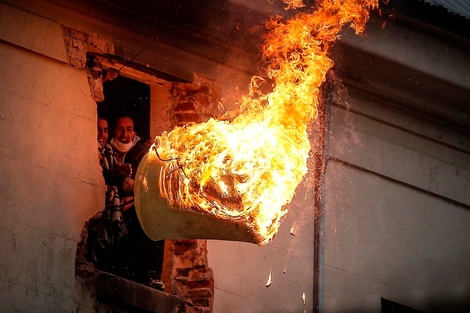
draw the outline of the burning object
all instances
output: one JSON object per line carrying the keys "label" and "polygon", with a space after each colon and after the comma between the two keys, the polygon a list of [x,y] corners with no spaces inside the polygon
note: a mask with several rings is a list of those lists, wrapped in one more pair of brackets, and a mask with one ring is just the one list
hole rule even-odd
{"label": "burning object", "polygon": [[[333,63],[328,57],[328,49],[334,43],[343,25],[350,24],[358,34],[362,31],[369,16],[369,9],[377,6],[377,0],[323,0],[312,14],[300,13],[290,20],[273,19],[267,25],[270,31],[262,52],[270,64],[267,69],[267,80],[257,77],[253,78],[249,94],[239,100],[240,110],[234,120],[211,119],[207,122],[179,127],[156,138],[148,154],[141,162],[136,177],[135,197],[137,213],[142,226],[147,235],[154,240],[187,238],[234,240],[250,242],[262,245],[268,244],[276,233],[299,184],[307,171],[307,161],[311,147],[307,130],[310,123],[316,117],[319,89]],[[263,93],[260,86],[265,83],[272,82],[271,92]]]}

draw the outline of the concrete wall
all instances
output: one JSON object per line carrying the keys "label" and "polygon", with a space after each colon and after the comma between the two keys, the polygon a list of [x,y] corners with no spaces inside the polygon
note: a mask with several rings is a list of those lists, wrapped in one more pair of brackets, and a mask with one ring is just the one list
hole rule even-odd
{"label": "concrete wall", "polygon": [[[267,312],[271,313],[304,312],[312,312],[314,305],[312,297],[313,293],[314,261],[313,247],[314,229],[314,196],[313,187],[308,179],[300,185],[278,232],[270,244],[266,246],[259,246],[247,243],[231,242],[208,240],[208,250],[209,264],[213,270],[215,287],[214,312],[230,313],[235,312]],[[272,283],[269,287],[265,287],[271,272]],[[305,294],[305,304],[302,298]]]}
{"label": "concrete wall", "polygon": [[[350,88],[348,93],[332,101],[329,116],[327,153],[328,157],[325,176],[324,215],[322,234],[323,257],[322,280],[322,311],[327,312],[381,312],[381,297],[426,312],[468,312],[470,308],[470,247],[468,241],[470,234],[470,143],[467,130],[448,121],[414,109],[412,103],[421,101],[421,91],[434,86],[416,86],[416,92],[401,103],[390,101],[399,90],[395,84],[388,85],[387,98],[372,96],[368,91],[373,89],[374,81],[363,83],[363,92]],[[465,62],[445,71],[458,73],[469,71]],[[408,47],[405,54],[395,54],[396,59],[407,58],[412,49]],[[448,109],[456,104],[450,100],[439,104]],[[384,74],[390,77],[400,70],[397,66]],[[414,47],[420,52],[423,42],[417,40]],[[433,59],[433,49],[425,49],[429,58]],[[407,76],[400,76],[402,81],[414,84]],[[449,48],[447,58],[452,58],[453,50]],[[434,67],[428,63],[427,70],[432,73]],[[370,58],[367,63],[373,64],[378,59]],[[440,76],[441,63],[435,69]],[[421,75],[411,70],[409,76]],[[447,90],[442,88],[441,94],[446,96]],[[462,95],[468,99],[468,90]],[[373,39],[369,46],[375,47]]]}
{"label": "concrete wall", "polygon": [[88,294],[75,278],[75,253],[84,222],[103,207],[104,184],[97,161],[96,124],[96,104],[91,97],[86,73],[72,68],[66,64],[66,53],[60,25],[15,9],[0,3],[0,71],[1,75],[0,98],[0,172],[1,179],[0,198],[0,304],[1,312],[94,312],[93,303]]}

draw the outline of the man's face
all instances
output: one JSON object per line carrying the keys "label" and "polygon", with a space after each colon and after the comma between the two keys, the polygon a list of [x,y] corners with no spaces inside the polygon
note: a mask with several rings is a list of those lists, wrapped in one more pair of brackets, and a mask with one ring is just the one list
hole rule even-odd
{"label": "man's face", "polygon": [[108,139],[109,131],[108,127],[108,123],[106,120],[102,119],[98,119],[97,128],[98,126],[98,134],[97,138],[98,142],[100,148],[103,148],[105,145]]}
{"label": "man's face", "polygon": [[116,121],[116,125],[114,129],[114,138],[123,143],[128,143],[132,141],[135,135],[134,127],[134,123],[132,119],[128,117],[122,117],[124,118],[120,118]]}

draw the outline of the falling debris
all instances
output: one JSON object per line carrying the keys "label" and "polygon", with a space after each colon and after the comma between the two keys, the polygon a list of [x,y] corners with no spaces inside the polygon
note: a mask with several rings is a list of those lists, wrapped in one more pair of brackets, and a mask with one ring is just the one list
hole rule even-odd
{"label": "falling debris", "polygon": [[295,238],[295,235],[294,230],[295,226],[292,226],[290,230],[290,235],[294,236]]}
{"label": "falling debris", "polygon": [[305,293],[302,293],[302,297],[303,305],[307,304],[306,303],[306,298]]}
{"label": "falling debris", "polygon": [[267,282],[266,283],[266,287],[269,287],[272,283],[272,274],[271,270],[270,270]]}

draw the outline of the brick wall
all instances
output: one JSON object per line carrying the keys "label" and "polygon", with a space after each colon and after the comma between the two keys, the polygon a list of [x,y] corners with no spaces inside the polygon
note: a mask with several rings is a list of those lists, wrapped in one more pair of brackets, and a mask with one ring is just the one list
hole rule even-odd
{"label": "brick wall", "polygon": [[175,240],[167,242],[166,251],[166,257],[171,261],[164,264],[164,270],[163,277],[165,285],[169,287],[167,291],[186,299],[186,313],[207,313],[212,312],[214,289],[214,280],[213,273],[208,264],[206,240]]}
{"label": "brick wall", "polygon": [[[214,289],[214,279],[212,270],[208,267],[207,248],[207,240],[175,240],[167,242],[165,255],[170,260],[164,268],[163,277],[165,285],[170,287],[170,291],[186,300],[186,312],[191,313],[205,313],[212,312]],[[195,80],[191,83],[179,83],[175,84],[173,90],[174,108],[172,114],[172,119],[175,126],[181,126],[193,122],[197,123],[207,121],[209,118],[217,116],[221,113],[218,106],[220,94],[216,83],[199,75],[195,75]]]}

